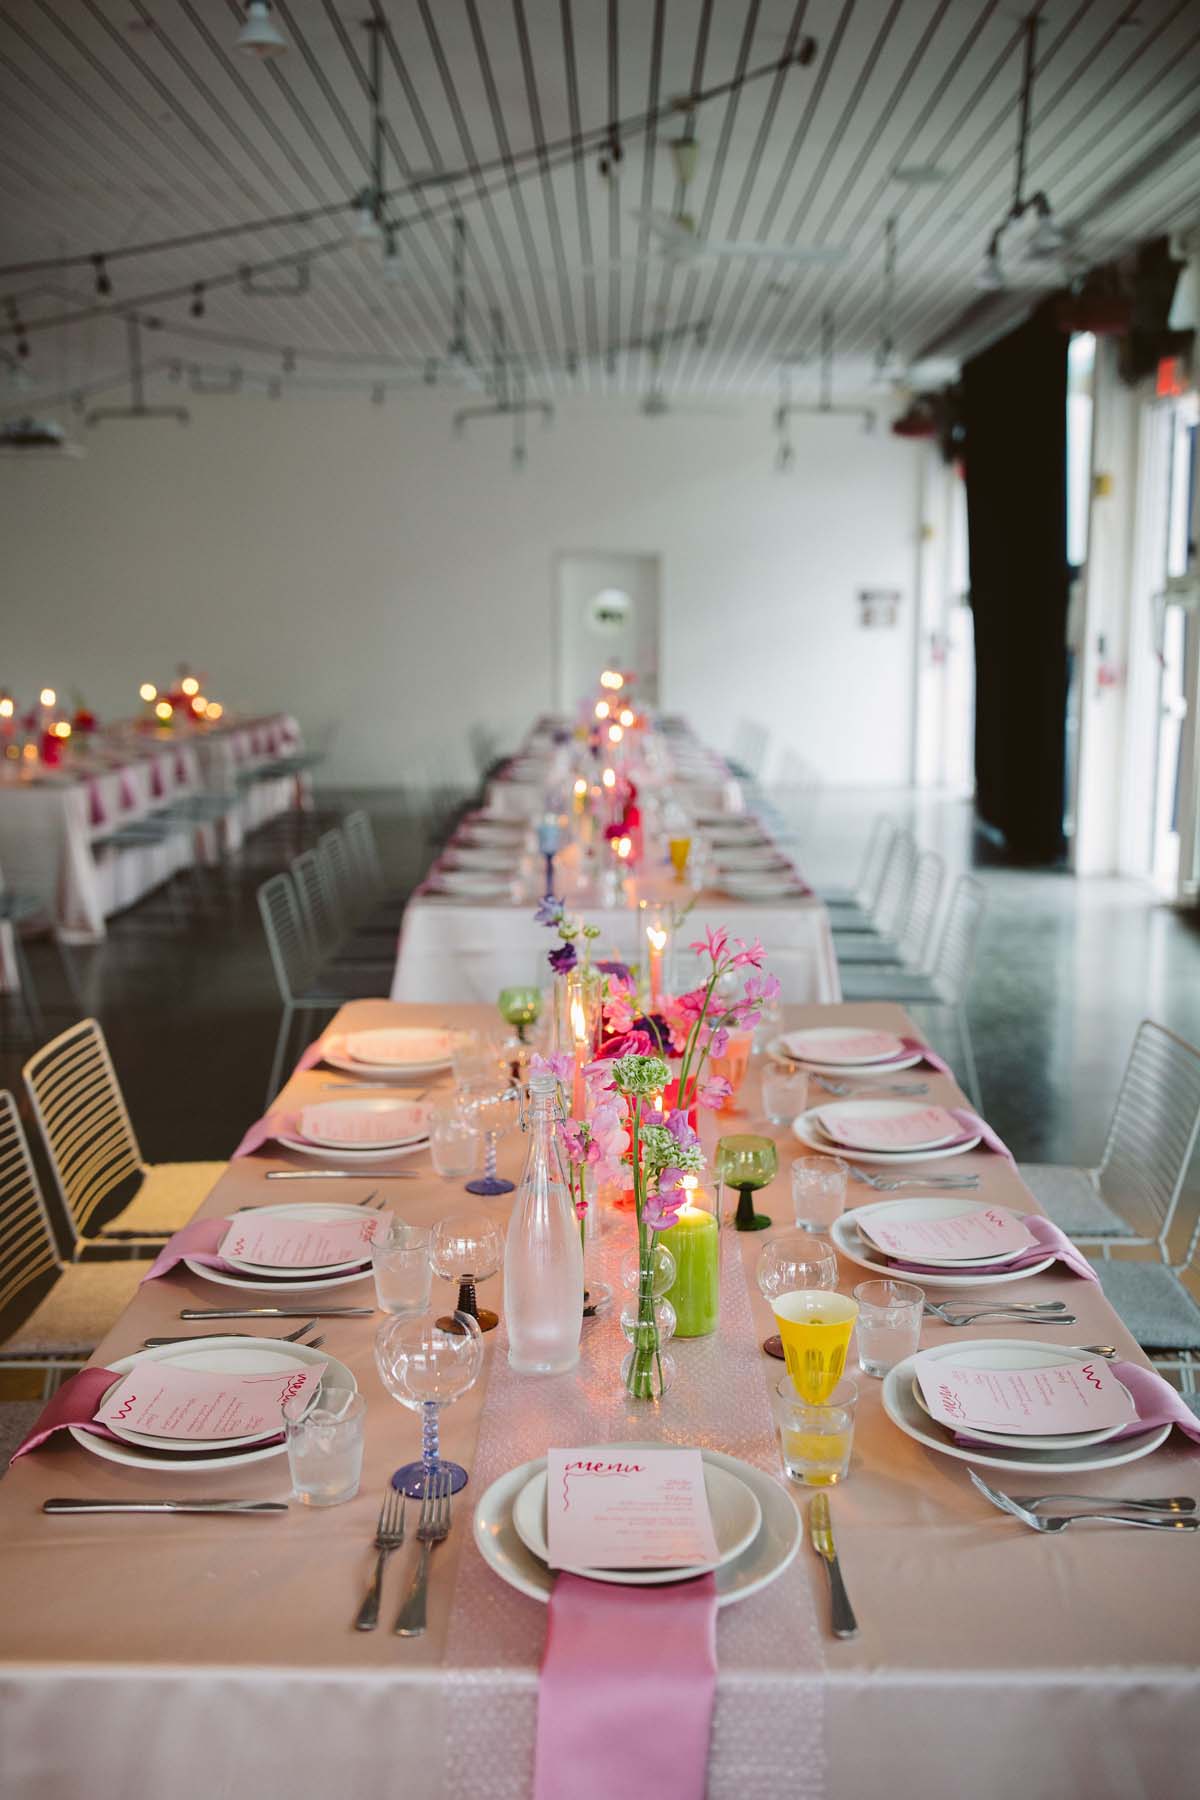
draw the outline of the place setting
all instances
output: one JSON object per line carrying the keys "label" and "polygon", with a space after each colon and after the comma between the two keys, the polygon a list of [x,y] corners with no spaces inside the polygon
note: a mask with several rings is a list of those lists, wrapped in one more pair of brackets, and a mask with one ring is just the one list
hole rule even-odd
{"label": "place setting", "polygon": [[331,1030],[320,1039],[314,1055],[306,1061],[305,1067],[319,1060],[339,1071],[357,1076],[364,1081],[412,1081],[449,1070],[460,1033],[436,1027],[400,1026],[345,1032]]}
{"label": "place setting", "polygon": [[364,1202],[356,1205],[317,1201],[282,1202],[264,1205],[226,1217],[196,1219],[173,1235],[154,1260],[144,1280],[160,1279],[180,1266],[207,1283],[256,1293],[286,1295],[319,1294],[370,1279],[374,1246],[388,1241],[393,1229],[393,1215]]}
{"label": "place setting", "polygon": [[778,1034],[768,1045],[769,1055],[817,1074],[862,1079],[905,1071],[925,1062],[936,1069],[944,1070],[945,1064],[918,1040],[883,1031],[840,1026],[822,1026]]}
{"label": "place setting", "polygon": [[1045,1215],[1019,1212],[1004,1205],[959,1194],[930,1192],[877,1202],[843,1212],[830,1227],[837,1249],[849,1260],[874,1273],[903,1272],[919,1274],[925,1285],[934,1288],[972,1289],[1014,1282],[1045,1272],[1057,1262],[1085,1280],[1096,1282],[1095,1272],[1082,1252]]}

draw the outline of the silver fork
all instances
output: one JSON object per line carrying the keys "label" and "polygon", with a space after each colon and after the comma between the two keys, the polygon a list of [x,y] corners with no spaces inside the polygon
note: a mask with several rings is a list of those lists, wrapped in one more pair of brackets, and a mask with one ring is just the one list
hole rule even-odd
{"label": "silver fork", "polygon": [[[245,1333],[205,1332],[201,1333],[152,1337],[143,1341],[143,1348],[163,1347],[168,1345],[230,1335],[237,1336],[251,1336],[256,1334]],[[286,1342],[296,1342],[318,1323],[315,1317],[306,1321],[295,1330],[286,1334],[277,1341]],[[311,1349],[324,1340],[320,1339],[309,1343]]]}
{"label": "silver fork", "polygon": [[422,1547],[420,1562],[394,1628],[395,1634],[406,1637],[421,1636],[426,1628],[426,1607],[429,1562],[433,1546],[445,1539],[450,1527],[450,1472],[442,1469],[426,1479],[417,1537]]}
{"label": "silver fork", "polygon": [[978,1188],[979,1174],[967,1174],[959,1177],[939,1176],[885,1177],[869,1173],[860,1168],[856,1168],[851,1171],[853,1178],[877,1191],[885,1192],[908,1187],[920,1187],[927,1190]]}
{"label": "silver fork", "polygon": [[1011,1497],[989,1487],[971,1468],[968,1472],[973,1483],[995,1507],[1019,1520],[1035,1531],[1046,1533],[1060,1532],[1078,1522],[1104,1522],[1142,1529],[1175,1531],[1180,1532],[1200,1530],[1200,1517],[1142,1517],[1119,1513],[1090,1512],[1059,1515],[1039,1514],[1029,1510]]}
{"label": "silver fork", "polygon": [[1189,1496],[1171,1496],[1159,1498],[1127,1498],[1069,1493],[1010,1497],[1018,1504],[1030,1510],[1052,1503],[1073,1502],[1096,1506],[1176,1514],[1194,1514],[1198,1508],[1196,1498]]}
{"label": "silver fork", "polygon": [[939,1315],[942,1322],[952,1329],[969,1326],[978,1320],[987,1318],[999,1321],[1019,1322],[1050,1326],[1069,1325],[1077,1322],[1077,1316],[1069,1313],[1034,1313],[996,1308],[991,1308],[960,1315]]}
{"label": "silver fork", "polygon": [[1074,1315],[1066,1315],[1066,1306],[1064,1302],[1024,1303],[1016,1302],[980,1308],[964,1313],[961,1309],[947,1310],[949,1303],[935,1303],[926,1298],[924,1305],[925,1312],[935,1315],[945,1324],[955,1326],[966,1324],[977,1318],[1000,1315],[1032,1318],[1047,1323],[1055,1323],[1054,1315],[1063,1315],[1063,1323],[1068,1316],[1074,1321]]}
{"label": "silver fork", "polygon": [[811,1072],[808,1079],[830,1094],[836,1096],[854,1095],[866,1098],[885,1095],[905,1096],[922,1095],[928,1093],[928,1082],[897,1083],[882,1085],[833,1080]]}
{"label": "silver fork", "polygon": [[378,1623],[384,1571],[389,1555],[403,1544],[405,1533],[405,1496],[395,1488],[389,1479],[380,1511],[374,1543],[377,1555],[373,1580],[355,1621],[355,1628],[361,1631],[374,1630]]}

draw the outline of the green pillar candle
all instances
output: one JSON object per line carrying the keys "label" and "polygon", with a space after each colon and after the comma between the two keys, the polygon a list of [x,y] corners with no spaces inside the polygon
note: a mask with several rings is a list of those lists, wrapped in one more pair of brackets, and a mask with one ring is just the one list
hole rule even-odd
{"label": "green pillar candle", "polygon": [[[677,1314],[676,1336],[695,1337],[709,1334],[716,1330],[719,1320],[719,1231],[716,1216],[702,1206],[690,1203],[681,1208],[673,1227],[657,1235],[676,1260],[676,1280],[666,1295]],[[701,1197],[698,1190],[693,1199]]]}

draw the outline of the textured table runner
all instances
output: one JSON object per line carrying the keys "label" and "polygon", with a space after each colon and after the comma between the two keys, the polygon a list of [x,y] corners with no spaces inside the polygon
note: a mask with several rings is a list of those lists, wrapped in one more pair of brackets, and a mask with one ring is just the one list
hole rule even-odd
{"label": "textured table runner", "polygon": [[[709,1447],[745,1460],[782,1480],[769,1399],[742,1261],[732,1231],[722,1230],[721,1327],[712,1337],[671,1342],[679,1371],[661,1404],[632,1402],[620,1382],[620,1365],[627,1346],[619,1325],[621,1268],[636,1246],[632,1216],[623,1216],[589,1250],[588,1273],[614,1288],[609,1313],[585,1324],[580,1365],[567,1376],[540,1378],[518,1375],[508,1364],[504,1324],[499,1325],[467,1496],[472,1512],[489,1485],[506,1471],[555,1447],[628,1440]],[[709,1762],[709,1800],[780,1800],[782,1774],[789,1800],[824,1800],[827,1788],[822,1637],[802,1549],[787,1571],[762,1592],[721,1610],[717,1624],[718,1684]],[[526,1800],[532,1787],[539,1670],[548,1609],[509,1586],[488,1567],[472,1543],[464,1547],[453,1596],[446,1652],[447,1723],[446,1800],[475,1800],[483,1783],[493,1800]]]}

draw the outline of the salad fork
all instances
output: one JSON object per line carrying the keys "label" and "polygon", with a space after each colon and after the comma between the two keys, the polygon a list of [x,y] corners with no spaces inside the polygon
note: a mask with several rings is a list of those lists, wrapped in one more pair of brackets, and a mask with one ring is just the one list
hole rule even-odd
{"label": "salad fork", "polygon": [[449,1469],[440,1469],[426,1477],[417,1537],[422,1547],[420,1562],[394,1628],[395,1634],[404,1637],[420,1636],[425,1632],[428,1571],[432,1549],[448,1535],[451,1519]]}
{"label": "salad fork", "polygon": [[989,1487],[972,1468],[968,1472],[973,1483],[995,1507],[1019,1520],[1035,1531],[1046,1533],[1057,1533],[1065,1530],[1072,1524],[1082,1522],[1105,1522],[1141,1529],[1183,1532],[1200,1530],[1200,1518],[1192,1516],[1142,1517],[1119,1513],[1089,1512],[1055,1515],[1035,1513],[1011,1497]]}
{"label": "salad fork", "polygon": [[931,1176],[887,1177],[870,1173],[860,1168],[855,1168],[850,1171],[854,1179],[878,1191],[888,1192],[907,1187],[919,1187],[927,1190],[978,1188],[980,1178],[977,1173],[966,1174],[957,1178],[944,1175]]}
{"label": "salad fork", "polygon": [[1129,1498],[1069,1493],[1057,1493],[1044,1495],[1024,1495],[1013,1497],[1017,1503],[1030,1510],[1052,1503],[1073,1502],[1099,1507],[1118,1507],[1123,1510],[1137,1510],[1176,1514],[1194,1514],[1198,1508],[1195,1498],[1190,1496],[1171,1496],[1159,1498]]}
{"label": "salad fork", "polygon": [[394,1487],[389,1479],[381,1507],[374,1542],[377,1555],[373,1580],[355,1621],[356,1629],[363,1631],[375,1629],[378,1623],[385,1566],[392,1551],[402,1546],[405,1534],[405,1495]]}
{"label": "salad fork", "polygon": [[928,1082],[911,1082],[864,1086],[862,1082],[856,1083],[840,1080],[835,1080],[810,1072],[809,1079],[829,1094],[836,1096],[852,1095],[864,1098],[887,1095],[904,1096],[924,1095],[928,1092]]}

